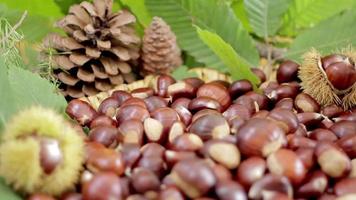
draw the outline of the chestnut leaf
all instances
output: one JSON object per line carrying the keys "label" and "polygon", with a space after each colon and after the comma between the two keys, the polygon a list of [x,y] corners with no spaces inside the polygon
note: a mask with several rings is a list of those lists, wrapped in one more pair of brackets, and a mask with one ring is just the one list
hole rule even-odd
{"label": "chestnut leaf", "polygon": [[12,190],[10,186],[6,185],[5,181],[0,177],[0,190],[1,200],[21,200],[22,198]]}

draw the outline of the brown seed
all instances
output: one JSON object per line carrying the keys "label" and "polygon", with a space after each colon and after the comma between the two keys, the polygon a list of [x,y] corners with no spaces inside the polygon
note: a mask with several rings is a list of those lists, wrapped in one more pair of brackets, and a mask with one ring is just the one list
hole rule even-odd
{"label": "brown seed", "polygon": [[247,195],[243,188],[239,183],[232,181],[224,181],[226,182],[221,182],[216,185],[215,192],[220,200],[229,200],[233,199],[240,200],[247,200]]}
{"label": "brown seed", "polygon": [[119,200],[123,199],[122,197],[122,193],[120,185],[120,181],[119,177],[115,174],[110,172],[103,172],[96,174],[91,180],[83,185],[82,186],[83,199],[88,200],[109,199],[115,199]]}
{"label": "brown seed", "polygon": [[356,158],[355,158],[351,160],[351,170],[349,176],[351,178],[356,178]]}
{"label": "brown seed", "polygon": [[243,185],[246,189],[250,187],[253,183],[260,179],[264,176],[266,169],[266,161],[263,159],[259,157],[250,157],[245,160],[242,161],[237,170],[236,178],[236,182],[237,181]]}
{"label": "brown seed", "polygon": [[356,135],[356,121],[340,121],[338,122],[337,122],[332,126],[330,128],[331,131],[335,133],[335,135],[341,138],[348,135]]}
{"label": "brown seed", "polygon": [[297,96],[298,92],[298,88],[293,86],[290,84],[282,84],[275,89],[268,93],[266,93],[267,97],[268,97],[273,101],[277,102],[282,99],[285,98],[290,98],[294,99]]}
{"label": "brown seed", "polygon": [[183,160],[189,159],[193,159],[197,158],[197,156],[195,152],[187,151],[178,151],[166,150],[164,153],[164,159],[169,166],[170,167],[171,167],[175,164]]}
{"label": "brown seed", "polygon": [[181,151],[197,151],[203,147],[203,142],[201,138],[195,134],[189,133],[191,134],[183,134],[174,139],[171,146],[172,150]]}
{"label": "brown seed", "polygon": [[208,97],[198,97],[196,98],[195,98],[190,102],[189,107],[188,107],[191,112],[196,112],[203,109],[209,109],[216,110],[219,112],[223,111],[222,110],[222,108],[219,102],[212,98]]}
{"label": "brown seed", "polygon": [[234,99],[248,92],[253,90],[253,87],[249,80],[242,79],[244,80],[240,80],[233,82],[229,88],[229,93],[232,99]]}
{"label": "brown seed", "polygon": [[159,121],[153,118],[146,118],[144,121],[144,129],[146,137],[147,138],[149,142],[158,142],[163,140],[163,124]]}
{"label": "brown seed", "polygon": [[147,107],[144,100],[139,98],[133,97],[132,97],[128,99],[121,104],[121,107],[129,106],[130,105],[134,105],[139,106],[143,108],[147,109]]}
{"label": "brown seed", "polygon": [[275,108],[281,108],[289,110],[293,110],[294,108],[294,100],[291,98],[284,98],[282,99],[275,104]]}
{"label": "brown seed", "polygon": [[323,141],[321,140],[330,141],[332,142],[337,140],[338,139],[335,134],[331,131],[327,129],[326,129],[319,128],[314,130],[310,133],[309,134],[309,138],[313,139],[314,140]]}
{"label": "brown seed", "polygon": [[354,111],[347,110],[349,111],[346,111],[340,115],[336,118],[332,119],[336,122],[343,121],[343,120],[347,121],[351,121],[356,122],[356,109],[352,110]]}
{"label": "brown seed", "polygon": [[239,117],[242,119],[247,120],[251,118],[252,114],[253,113],[244,106],[239,104],[232,104],[228,109],[223,112],[223,115],[227,121],[229,121],[234,118],[238,116]]}
{"label": "brown seed", "polygon": [[237,134],[237,145],[241,153],[246,156],[262,156],[266,157],[270,154],[282,147],[286,145],[287,142],[285,136],[285,132],[276,124],[272,120],[256,118],[254,118],[247,121],[239,130]]}
{"label": "brown seed", "polygon": [[303,198],[308,198],[318,197],[322,195],[326,190],[328,186],[328,178],[322,171],[318,170],[319,171],[315,171],[308,175],[306,180],[304,182],[297,190],[297,196]]}
{"label": "brown seed", "polygon": [[141,155],[140,148],[138,145],[134,144],[123,144],[121,147],[120,151],[124,162],[125,167],[127,168],[131,168],[138,160]]}
{"label": "brown seed", "polygon": [[297,185],[301,183],[305,177],[307,171],[302,161],[297,155],[296,153],[290,150],[286,149],[280,149],[275,152],[269,155],[267,159],[267,166],[270,172],[274,174],[285,176],[294,184]]}
{"label": "brown seed", "polygon": [[51,196],[45,194],[41,194],[37,193],[38,194],[33,194],[29,197],[28,198],[27,200],[54,200],[56,199]]}
{"label": "brown seed", "polygon": [[211,167],[214,173],[218,183],[232,180],[232,175],[229,169],[228,169],[224,166],[219,164],[215,164],[213,163]]}
{"label": "brown seed", "polygon": [[[262,191],[262,194],[263,200],[293,200],[287,195],[282,193],[271,191]],[[300,200],[299,198],[298,200]]]}
{"label": "brown seed", "polygon": [[193,86],[195,89],[194,91],[196,92],[200,86],[202,86],[204,83],[204,81],[199,78],[195,77],[189,77],[191,78],[187,78],[183,79],[183,81]]}
{"label": "brown seed", "polygon": [[299,123],[297,117],[292,111],[285,109],[280,108],[276,108],[269,112],[269,113],[267,116],[267,118],[271,119],[276,121],[280,127],[284,129],[286,133],[292,133],[296,131],[298,127]]}
{"label": "brown seed", "polygon": [[244,120],[237,116],[237,117],[234,118],[229,121],[230,127],[230,132],[234,135],[236,135],[241,126],[247,121],[245,120]]}
{"label": "brown seed", "polygon": [[146,87],[142,87],[144,88],[138,88],[131,91],[131,95],[134,97],[142,99],[144,99],[154,95],[154,90],[152,88]]}
{"label": "brown seed", "polygon": [[125,121],[130,120],[136,119],[142,122],[147,118],[150,116],[149,112],[144,108],[138,105],[126,105],[128,106],[120,107],[120,108],[117,113],[116,118],[119,125]]}
{"label": "brown seed", "polygon": [[128,200],[150,200],[147,198],[143,195],[138,194],[134,194],[129,196],[125,199]]}
{"label": "brown seed", "polygon": [[269,99],[266,95],[257,93],[258,92],[251,91],[243,95],[249,97],[250,97],[253,101],[257,103],[259,109],[261,110],[268,109],[269,103],[270,105],[270,101]]}
{"label": "brown seed", "polygon": [[154,156],[145,156],[140,159],[137,165],[139,167],[144,168],[150,170],[155,173],[158,177],[162,176],[165,170],[165,165],[164,161],[162,157]]}
{"label": "brown seed", "polygon": [[122,196],[125,200],[130,194],[130,179],[127,177],[120,177],[120,184]]}
{"label": "brown seed", "polygon": [[153,112],[155,110],[159,108],[167,107],[168,102],[164,99],[162,97],[156,96],[151,96],[149,97],[144,99],[144,101],[146,104],[147,108],[149,112]]}
{"label": "brown seed", "polygon": [[298,157],[303,163],[306,169],[311,169],[314,165],[316,162],[314,156],[314,148],[309,148],[301,147],[303,148],[298,148],[295,152]]}
{"label": "brown seed", "polygon": [[118,90],[114,91],[111,95],[111,97],[115,98],[119,103],[119,105],[122,105],[122,103],[132,97],[133,96],[129,93],[125,91],[121,90]]}
{"label": "brown seed", "polygon": [[162,157],[164,157],[163,156],[165,149],[163,146],[157,143],[146,143],[145,145],[141,147],[140,151],[141,151],[143,157],[155,156]]}
{"label": "brown seed", "polygon": [[332,54],[321,58],[321,63],[323,68],[326,69],[330,65],[337,62],[345,62],[347,58],[346,56],[339,54]]}
{"label": "brown seed", "polygon": [[177,82],[176,81],[173,77],[172,77],[168,75],[161,75],[157,78],[156,87],[156,93],[161,97],[168,97],[167,91],[168,87],[169,86]]}
{"label": "brown seed", "polygon": [[230,134],[230,129],[229,125],[225,119],[221,114],[217,115],[218,114],[207,114],[193,121],[189,128],[189,132],[197,134],[203,141],[208,140],[212,138],[217,139],[222,138]]}
{"label": "brown seed", "polygon": [[320,110],[320,106],[318,102],[313,98],[309,95],[305,93],[301,93],[297,95],[294,101],[294,104],[296,108],[299,112],[319,112]]}
{"label": "brown seed", "polygon": [[102,144],[94,142],[90,142],[86,144],[86,166],[90,171],[95,173],[98,172],[112,172],[118,175],[122,175],[123,174],[125,169],[124,162],[123,158],[120,152],[116,152],[115,150],[106,148]]}
{"label": "brown seed", "polygon": [[82,194],[78,193],[77,193],[71,192],[73,193],[67,193],[64,195],[62,195],[61,200],[81,200],[83,199]]}
{"label": "brown seed", "polygon": [[210,115],[217,114],[215,115],[220,115],[222,114],[218,112],[218,111],[210,109],[205,109],[201,110],[194,114],[192,118],[192,122],[196,121],[199,118],[206,115]]}
{"label": "brown seed", "polygon": [[181,192],[175,187],[169,187],[162,189],[159,194],[158,200],[183,200],[185,199]]}
{"label": "brown seed", "polygon": [[184,134],[185,130],[185,126],[182,122],[176,121],[178,122],[174,122],[169,132],[168,137],[168,141],[169,143],[173,143],[174,140],[179,136]]}
{"label": "brown seed", "polygon": [[159,121],[163,126],[163,134],[168,134],[169,131],[174,122],[179,121],[179,116],[177,112],[174,109],[166,107],[167,108],[159,108],[154,111],[151,113],[151,117]]}
{"label": "brown seed", "polygon": [[298,72],[299,64],[295,63],[295,62],[290,60],[286,60],[280,64],[277,70],[277,76],[276,78],[279,84],[280,83],[290,82],[293,81],[298,80],[298,76],[297,78]]}
{"label": "brown seed", "polygon": [[112,97],[107,97],[109,98],[104,99],[101,103],[98,109],[98,113],[112,117],[116,115],[117,110],[119,106],[120,105],[118,100],[116,98]]}
{"label": "brown seed", "polygon": [[207,193],[216,183],[216,179],[214,174],[212,170],[206,162],[202,160],[197,159],[184,160],[177,163],[173,168],[171,172],[171,176],[173,180],[179,189],[186,195],[191,198],[195,198],[200,197]]}
{"label": "brown seed", "polygon": [[351,158],[355,158],[356,156],[356,135],[348,135],[344,136],[335,143]]}
{"label": "brown seed", "polygon": [[63,159],[63,155],[60,146],[60,142],[54,139],[48,138],[40,138],[40,164],[42,168],[42,169],[46,174],[50,174],[56,169],[58,165],[60,165]]}
{"label": "brown seed", "polygon": [[178,113],[180,120],[185,124],[183,125],[187,126],[191,123],[192,119],[192,113],[186,108],[182,106],[177,106],[173,109]]}
{"label": "brown seed", "polygon": [[90,123],[90,129],[92,129],[98,126],[111,126],[115,127],[117,126],[117,122],[110,117],[106,115],[101,115],[97,117]]}
{"label": "brown seed", "polygon": [[228,91],[225,87],[220,84],[212,83],[207,83],[198,88],[197,94],[197,97],[209,97],[214,99],[219,102],[222,107],[222,110],[225,110],[231,103],[231,99]]}
{"label": "brown seed", "polygon": [[136,191],[140,193],[144,193],[153,190],[158,190],[160,185],[160,181],[156,175],[151,170],[143,168],[135,168],[131,176],[131,182],[133,187]]}
{"label": "brown seed", "polygon": [[321,115],[322,114],[327,117],[330,118],[336,117],[343,113],[343,111],[342,107],[338,106],[334,104],[331,104],[331,105],[323,107],[321,111]]}
{"label": "brown seed", "polygon": [[248,195],[249,198],[254,199],[261,199],[262,197],[262,192],[266,191],[277,192],[284,194],[291,198],[293,197],[293,188],[287,177],[276,175],[271,174],[267,174],[253,184],[249,190]]}
{"label": "brown seed", "polygon": [[260,79],[260,83],[262,83],[266,81],[266,76],[263,70],[258,68],[251,68],[251,71]]}
{"label": "brown seed", "polygon": [[328,142],[324,141],[320,141],[317,145],[315,150],[315,154],[317,158],[317,161],[321,168],[323,172],[327,174],[329,176],[334,178],[338,178],[344,176],[348,173],[350,172],[351,166],[351,162],[347,155],[340,149],[335,144]]}
{"label": "brown seed", "polygon": [[68,103],[66,110],[66,112],[71,118],[76,120],[77,121],[82,125],[89,125],[93,119],[95,119],[98,114],[97,113],[92,107],[89,103],[76,99],[74,99]]}
{"label": "brown seed", "polygon": [[334,187],[334,191],[337,196],[342,196],[347,194],[356,193],[356,178],[344,178],[336,183]]}
{"label": "brown seed", "polygon": [[288,144],[288,148],[292,149],[293,150],[300,148],[314,148],[316,146],[317,142],[308,138],[307,138],[303,136],[299,136],[291,134],[287,136]]}
{"label": "brown seed", "polygon": [[182,97],[184,98],[179,98],[172,102],[174,103],[171,104],[171,108],[176,109],[174,108],[182,106],[187,109],[188,109],[189,105],[189,104],[191,101],[191,99],[187,98]]}
{"label": "brown seed", "polygon": [[293,133],[295,136],[301,136],[306,137],[308,136],[308,132],[306,126],[303,124],[299,123],[297,130]]}
{"label": "brown seed", "polygon": [[305,125],[306,127],[310,127],[314,126],[319,125],[319,123],[323,120],[323,116],[321,114],[313,112],[305,112],[303,113],[298,113],[297,116],[299,123],[301,123]]}
{"label": "brown seed", "polygon": [[216,162],[224,166],[229,169],[235,169],[240,163],[240,153],[238,149],[235,144],[232,144],[227,142],[216,140],[211,140],[204,144],[204,153],[211,158]]}
{"label": "brown seed", "polygon": [[130,119],[132,120],[127,120],[122,122],[118,128],[118,141],[124,143],[124,144],[128,144],[128,143],[141,145],[143,141],[143,133],[144,129],[143,125],[141,121],[136,119]]}
{"label": "brown seed", "polygon": [[259,106],[258,105],[252,98],[245,95],[243,95],[239,97],[234,101],[235,104],[239,104],[244,106],[245,107],[252,113],[254,113],[260,110]]}
{"label": "brown seed", "polygon": [[117,142],[118,132],[116,128],[117,127],[109,126],[98,126],[90,130],[89,135],[89,140],[91,141],[100,143],[107,147],[114,148],[116,147],[118,143]]}
{"label": "brown seed", "polygon": [[194,98],[195,96],[195,88],[190,84],[183,81],[182,81],[175,83],[169,86],[168,87],[167,94],[173,99],[181,98],[183,97],[190,98]]}

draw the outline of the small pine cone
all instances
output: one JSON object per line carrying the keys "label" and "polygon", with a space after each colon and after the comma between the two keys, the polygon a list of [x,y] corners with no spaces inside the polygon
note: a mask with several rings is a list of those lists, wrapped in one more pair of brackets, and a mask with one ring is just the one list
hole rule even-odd
{"label": "small pine cone", "polygon": [[48,35],[44,41],[44,46],[56,50],[52,58],[57,68],[53,70],[53,75],[59,79],[61,92],[65,95],[71,98],[78,98],[84,96],[90,96],[102,91],[106,91],[117,85],[124,83],[129,83],[136,80],[137,75],[135,73],[135,68],[139,55],[141,40],[136,34],[134,26],[136,19],[131,13],[126,10],[122,10],[116,13],[112,13],[112,8],[113,0],[95,0],[91,3],[85,1],[70,7],[69,14],[56,24],[67,33],[66,37],[55,34]]}
{"label": "small pine cone", "polygon": [[154,17],[151,24],[145,31],[143,39],[143,45],[142,49],[143,53],[142,57],[143,63],[143,74],[166,74],[170,72],[175,68],[182,64],[181,52],[177,43],[175,34],[171,31],[170,27],[164,21],[164,20],[158,17]]}

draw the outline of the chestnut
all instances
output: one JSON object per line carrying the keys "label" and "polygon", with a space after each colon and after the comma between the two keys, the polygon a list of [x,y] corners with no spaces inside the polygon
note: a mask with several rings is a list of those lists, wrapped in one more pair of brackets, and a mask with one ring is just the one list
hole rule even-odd
{"label": "chestnut", "polygon": [[350,158],[356,158],[356,135],[346,135],[339,139],[336,143]]}
{"label": "chestnut", "polygon": [[183,97],[181,98],[179,98],[173,101],[172,105],[171,103],[171,108],[175,109],[176,108],[181,106],[187,109],[188,109],[191,99]]}
{"label": "chestnut", "polygon": [[113,97],[109,97],[105,99],[104,99],[99,106],[98,111],[101,114],[107,115],[107,116],[111,117],[115,116],[117,110],[119,106],[119,103],[117,99]]}
{"label": "chestnut", "polygon": [[130,119],[132,120],[127,120],[122,122],[120,126],[118,128],[118,141],[124,143],[124,144],[129,143],[131,143],[141,145],[143,141],[143,135],[144,129],[143,125],[141,121],[136,119]]}
{"label": "chestnut", "polygon": [[134,97],[142,99],[144,99],[154,95],[154,90],[152,88],[146,87],[142,87],[144,88],[138,88],[131,91],[131,95]]}
{"label": "chestnut", "polygon": [[90,130],[89,135],[89,140],[91,141],[98,142],[102,144],[107,147],[114,148],[117,146],[117,136],[118,132],[116,128],[117,127],[109,126],[98,126]]}
{"label": "chestnut", "polygon": [[287,136],[288,144],[288,148],[295,150],[295,149],[302,148],[314,148],[316,146],[317,142],[313,140],[303,136],[300,136],[291,134]]}
{"label": "chestnut", "polygon": [[297,185],[301,183],[304,179],[307,171],[302,161],[297,155],[296,153],[290,150],[286,149],[280,149],[275,152],[269,155],[267,159],[267,166],[270,172],[274,174],[286,176],[294,185]]}
{"label": "chestnut", "polygon": [[232,83],[230,87],[229,88],[229,93],[232,99],[234,99],[248,92],[253,90],[253,86],[250,81],[249,81],[245,79],[241,79],[243,80],[238,80]]}
{"label": "chestnut", "polygon": [[295,152],[298,157],[303,163],[306,169],[311,169],[315,164],[316,163],[314,155],[314,148],[307,148],[301,147],[303,148],[298,148]]}
{"label": "chestnut", "polygon": [[185,199],[183,195],[177,188],[172,186],[173,187],[167,187],[161,190],[158,197],[158,200],[165,200],[169,199],[174,200],[185,200]]}
{"label": "chestnut", "polygon": [[118,102],[121,107],[122,103],[132,97],[133,96],[129,93],[125,91],[121,90],[118,90],[114,91],[111,95],[111,97],[115,98]]}
{"label": "chestnut", "polygon": [[192,116],[192,122],[196,121],[197,119],[206,115],[220,115],[222,114],[218,112],[218,111],[210,109],[204,109],[202,110],[201,110],[196,113]]}
{"label": "chestnut", "polygon": [[268,108],[269,106],[270,101],[266,95],[257,93],[258,92],[250,91],[243,95],[249,97],[250,97],[253,101],[257,103],[258,107],[260,110],[264,110]]}
{"label": "chestnut", "polygon": [[159,121],[155,119],[151,118],[146,118],[144,121],[144,129],[146,137],[149,142],[159,142],[163,140],[164,139],[163,128],[164,128],[162,123]]}
{"label": "chestnut", "polygon": [[195,198],[200,197],[207,193],[216,183],[216,178],[212,170],[206,162],[202,160],[198,159],[189,159],[187,160],[183,160],[179,162],[173,167],[170,175],[174,182],[181,191],[190,198]]}
{"label": "chestnut", "polygon": [[202,86],[204,83],[204,81],[199,78],[195,77],[189,77],[191,78],[187,78],[183,79],[183,81],[193,86],[195,89],[194,91],[196,92],[200,86]]}
{"label": "chestnut", "polygon": [[355,188],[356,182],[356,178],[344,178],[336,183],[334,187],[334,191],[337,196],[342,196],[348,194],[356,193],[356,186]]}
{"label": "chestnut", "polygon": [[61,200],[82,200],[83,196],[82,198],[82,194],[73,192],[69,193],[65,193],[67,194],[62,195]]}
{"label": "chestnut", "polygon": [[160,185],[160,181],[156,174],[150,170],[145,168],[144,168],[139,167],[134,169],[132,174],[130,178],[133,188],[139,193],[144,193],[153,190],[158,190]]}
{"label": "chestnut", "polygon": [[237,134],[237,145],[242,154],[246,156],[262,156],[266,157],[270,154],[287,144],[287,141],[285,136],[285,132],[275,123],[271,120],[267,119],[256,118],[252,118],[245,123],[239,130]]}
{"label": "chestnut", "polygon": [[286,133],[292,133],[296,131],[299,125],[299,123],[296,115],[291,111],[286,109],[280,108],[276,108],[269,112],[269,113],[267,116],[267,118],[274,120],[281,128],[283,128]]}
{"label": "chestnut", "polygon": [[195,96],[195,88],[191,85],[188,83],[181,81],[176,83],[175,83],[169,86],[168,87],[168,91],[167,89],[168,96],[172,98],[173,99],[181,98],[183,97],[190,98],[194,98]]}
{"label": "chestnut", "polygon": [[125,167],[127,168],[131,168],[137,162],[141,155],[140,148],[137,144],[123,144],[121,147],[120,151],[124,162]]}
{"label": "chestnut", "polygon": [[337,137],[341,138],[348,135],[356,135],[356,121],[341,121],[334,123],[330,128],[330,129],[333,133],[334,132]]}
{"label": "chestnut", "polygon": [[255,182],[263,177],[267,168],[266,163],[264,159],[260,157],[252,156],[253,157],[249,157],[241,162],[237,170],[236,178],[235,180],[242,184],[247,190],[254,182]]}
{"label": "chestnut", "polygon": [[151,96],[146,98],[145,97],[144,101],[146,105],[149,112],[153,112],[155,110],[159,108],[167,107],[168,103],[166,100],[161,97],[157,96]]}
{"label": "chestnut", "polygon": [[267,96],[273,101],[277,102],[282,99],[285,98],[290,98],[294,99],[297,96],[299,88],[296,87],[290,84],[282,84],[275,89],[270,92],[266,93]]}
{"label": "chestnut", "polygon": [[169,166],[171,167],[177,163],[183,160],[194,159],[198,158],[196,153],[191,151],[180,151],[166,150],[164,153],[164,159]]}
{"label": "chestnut", "polygon": [[343,108],[335,104],[331,104],[331,105],[326,106],[321,109],[321,114],[322,114],[327,117],[330,118],[336,117],[343,113]]}
{"label": "chestnut", "polygon": [[83,199],[87,200],[108,199],[112,198],[117,199],[123,199],[120,184],[120,178],[115,174],[111,172],[102,172],[95,175],[94,176],[89,182],[84,183],[84,185],[82,185],[82,189]]}
{"label": "chestnut", "polygon": [[307,127],[310,127],[318,125],[321,121],[322,121],[323,117],[321,114],[313,112],[305,112],[303,113],[298,113],[297,116],[299,122],[303,124]]}
{"label": "chestnut", "polygon": [[208,83],[219,84],[223,86],[227,89],[229,89],[229,88],[231,84],[230,82],[223,80],[213,80],[215,81],[211,81]]}
{"label": "chestnut", "polygon": [[346,111],[338,116],[339,117],[337,117],[332,120],[336,121],[336,122],[345,120],[346,121],[354,121],[355,123],[356,119],[356,109],[352,110],[354,111]]}
{"label": "chestnut", "polygon": [[261,199],[264,191],[278,192],[286,195],[290,198],[294,197],[293,196],[293,188],[290,182],[287,177],[277,175],[269,174],[267,174],[260,179],[255,182],[250,188],[248,193],[248,197],[251,199]]}
{"label": "chestnut", "polygon": [[185,130],[185,126],[182,122],[178,121],[176,122],[174,122],[168,134],[168,141],[169,143],[173,143],[174,140],[179,136],[184,134]]}
{"label": "chestnut", "polygon": [[78,99],[74,99],[69,102],[66,109],[66,113],[73,119],[74,119],[82,125],[89,125],[93,119],[95,119],[98,114],[97,113],[95,110],[89,103],[82,101]]}
{"label": "chestnut", "polygon": [[225,110],[231,103],[231,98],[228,91],[225,87],[220,84],[212,83],[207,83],[203,85],[197,90],[196,96],[199,97],[209,97],[214,99],[219,102],[222,107],[222,110]]}
{"label": "chestnut", "polygon": [[56,199],[51,196],[44,194],[33,194],[26,200],[54,200]]}
{"label": "chestnut", "polygon": [[301,93],[297,95],[294,101],[295,108],[300,112],[319,112],[320,110],[320,106],[318,102],[313,98],[309,95],[305,93]]}
{"label": "chestnut", "polygon": [[225,136],[230,134],[230,129],[229,125],[225,119],[221,114],[208,114],[198,118],[198,119],[192,122],[189,128],[189,132],[197,134],[200,137],[205,141],[210,139],[213,138],[217,139],[225,137]]}
{"label": "chestnut", "polygon": [[322,171],[318,170],[309,174],[303,184],[298,188],[296,192],[296,196],[309,199],[314,197],[319,197],[326,191],[328,184],[328,177]]}
{"label": "chestnut", "polygon": [[167,91],[169,86],[177,82],[176,81],[173,77],[172,77],[168,75],[164,74],[165,75],[161,75],[157,78],[156,87],[156,92],[158,96],[163,97],[168,97],[168,95]]}
{"label": "chestnut", "polygon": [[190,102],[188,107],[190,111],[195,112],[204,109],[211,109],[216,110],[219,112],[223,111],[222,110],[222,107],[219,102],[212,98],[208,97],[199,97],[195,98]]}
{"label": "chestnut", "polygon": [[337,62],[342,62],[346,61],[347,57],[343,55],[339,54],[331,54],[326,56],[325,56],[321,58],[321,62],[323,69],[326,69],[330,65]]}
{"label": "chestnut", "polygon": [[231,170],[237,168],[240,163],[240,153],[238,149],[235,144],[234,144],[220,140],[210,140],[204,144],[204,148],[202,150],[203,154],[204,154],[208,157],[209,157],[219,164]]}
{"label": "chestnut", "polygon": [[338,140],[337,136],[331,131],[327,129],[319,128],[318,128],[309,133],[309,138],[315,140],[321,141],[322,140],[330,141],[332,142]]}
{"label": "chestnut", "polygon": [[116,116],[117,121],[119,125],[125,121],[130,120],[138,120],[143,122],[144,120],[150,116],[149,112],[144,108],[142,106],[136,105],[127,105],[125,106],[120,108],[117,113]]}
{"label": "chestnut", "polygon": [[162,157],[164,157],[163,156],[165,149],[163,146],[157,143],[146,143],[145,145],[141,147],[140,151],[141,151],[143,157],[155,156]]}
{"label": "chestnut", "polygon": [[266,81],[267,79],[265,74],[263,70],[259,68],[251,68],[251,71],[260,79],[260,83],[262,83]]}
{"label": "chestnut", "polygon": [[279,84],[280,83],[290,82],[298,80],[298,72],[299,64],[295,63],[295,62],[290,60],[286,60],[280,64],[277,70],[277,76],[276,78]]}
{"label": "chestnut", "polygon": [[90,124],[90,129],[92,129],[98,126],[111,126],[115,127],[117,126],[117,122],[110,117],[106,115],[101,115],[97,116],[95,119],[94,118]]}
{"label": "chestnut", "polygon": [[173,109],[171,108],[166,107],[162,108],[159,108],[155,110],[151,113],[151,117],[154,119],[155,119],[160,122],[163,126],[163,134],[167,134],[169,131],[174,122],[179,121],[179,116],[177,112]]}
{"label": "chestnut", "polygon": [[344,62],[337,62],[330,64],[325,70],[325,72],[329,82],[333,85],[332,86],[339,90],[344,90],[349,88],[355,84],[356,80],[356,70],[354,66],[350,63]]}
{"label": "chestnut", "polygon": [[195,134],[189,133],[191,134],[183,134],[179,136],[174,139],[171,145],[171,149],[173,150],[180,151],[196,151],[200,150],[203,146],[204,145],[203,142],[200,137]]}
{"label": "chestnut", "polygon": [[280,100],[275,104],[275,108],[281,108],[289,110],[293,110],[294,108],[294,100],[291,98],[284,98]]}
{"label": "chestnut", "polygon": [[244,95],[243,95],[239,97],[234,101],[234,104],[239,104],[244,106],[252,113],[258,112],[260,109],[258,105],[251,97]]}
{"label": "chestnut", "polygon": [[147,109],[147,107],[145,101],[142,99],[134,97],[132,97],[128,99],[122,103],[120,107],[122,108],[123,107],[130,105],[134,105],[139,106],[145,109]]}
{"label": "chestnut", "polygon": [[137,164],[137,168],[138,167],[150,170],[155,173],[158,177],[161,177],[165,171],[165,167],[166,167],[165,163],[162,157],[156,156],[146,156],[141,158],[140,158]]}
{"label": "chestnut", "polygon": [[247,195],[242,186],[238,183],[230,180],[231,181],[226,181],[218,183],[215,188],[215,192],[219,198],[219,199],[224,200],[229,200],[233,199],[240,200],[247,200]]}
{"label": "chestnut", "polygon": [[223,117],[224,115],[225,119],[229,121],[234,118],[238,116],[239,117],[242,119],[247,120],[251,118],[252,114],[253,113],[244,106],[239,104],[232,104],[232,105],[228,107],[228,109],[223,112]]}
{"label": "chestnut", "polygon": [[218,164],[216,164],[212,162],[211,167],[214,173],[217,180],[217,183],[219,183],[227,181],[231,181],[232,179],[232,175],[229,169],[228,170],[225,166]]}

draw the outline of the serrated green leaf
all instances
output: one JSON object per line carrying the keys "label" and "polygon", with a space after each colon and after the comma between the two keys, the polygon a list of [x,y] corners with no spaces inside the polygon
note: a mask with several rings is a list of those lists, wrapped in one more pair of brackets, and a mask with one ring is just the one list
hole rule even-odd
{"label": "serrated green leaf", "polygon": [[337,14],[344,10],[349,9],[353,2],[356,2],[353,0],[338,0],[336,4],[334,0],[294,0],[286,13],[283,18],[283,24],[281,27],[280,33],[286,35],[293,36],[297,34],[304,29],[311,27],[317,24],[321,21]]}
{"label": "serrated green leaf", "polygon": [[122,4],[123,4],[129,8],[135,15],[140,23],[143,27],[147,27],[150,23],[152,18],[148,12],[144,2],[144,0],[120,0]]}
{"label": "serrated green leaf", "polygon": [[341,48],[343,48],[349,45],[356,45],[356,28],[355,24],[356,18],[356,12],[351,10],[343,14],[335,16],[318,24],[318,25],[311,29],[307,30],[298,36],[294,41],[285,56],[291,59],[300,60],[302,54],[309,50],[313,47],[320,51],[324,54],[330,53]]}
{"label": "serrated green leaf", "polygon": [[255,87],[259,82],[259,80],[256,76],[250,69],[248,64],[242,57],[237,54],[231,46],[227,43],[218,35],[207,30],[203,30],[197,27],[197,33],[204,43],[208,45],[221,60],[223,63],[229,67],[229,71],[233,79],[236,80],[246,79],[250,81]]}
{"label": "serrated green leaf", "polygon": [[236,0],[232,2],[231,7],[233,10],[236,16],[241,22],[246,30],[250,32],[252,32],[252,29],[249,23],[249,19],[248,19],[247,15],[243,1],[244,0]]}
{"label": "serrated green leaf", "polygon": [[6,184],[3,178],[0,177],[0,196],[1,200],[21,200],[22,198],[17,194],[7,185]]}
{"label": "serrated green leaf", "polygon": [[269,36],[274,36],[280,26],[282,21],[282,17],[287,10],[292,0],[244,0],[244,4],[249,18],[250,24],[255,33],[259,36],[265,39]]}
{"label": "serrated green leaf", "polygon": [[42,106],[56,109],[58,111],[64,111],[66,104],[66,102],[63,96],[59,94],[56,94],[56,87],[47,80],[42,78],[38,75],[30,72],[21,68],[17,68],[11,67],[13,68],[9,68],[9,79],[11,86],[12,92],[15,98],[15,104],[17,109],[32,105],[40,105]]}
{"label": "serrated green leaf", "polygon": [[177,68],[170,74],[177,80],[180,80],[186,78],[193,77],[197,77],[197,74],[194,72],[189,71],[189,68],[186,66],[181,66]]}
{"label": "serrated green leaf", "polygon": [[152,16],[160,16],[169,24],[177,36],[180,47],[186,51],[198,61],[208,66],[222,71],[226,71],[227,67],[198,37],[193,26],[195,24],[206,29],[213,30],[233,47],[251,66],[257,65],[259,61],[258,53],[255,47],[252,39],[242,25],[236,18],[232,10],[224,1],[208,0],[196,0],[192,1],[188,0],[146,0],[145,2],[148,9]]}

